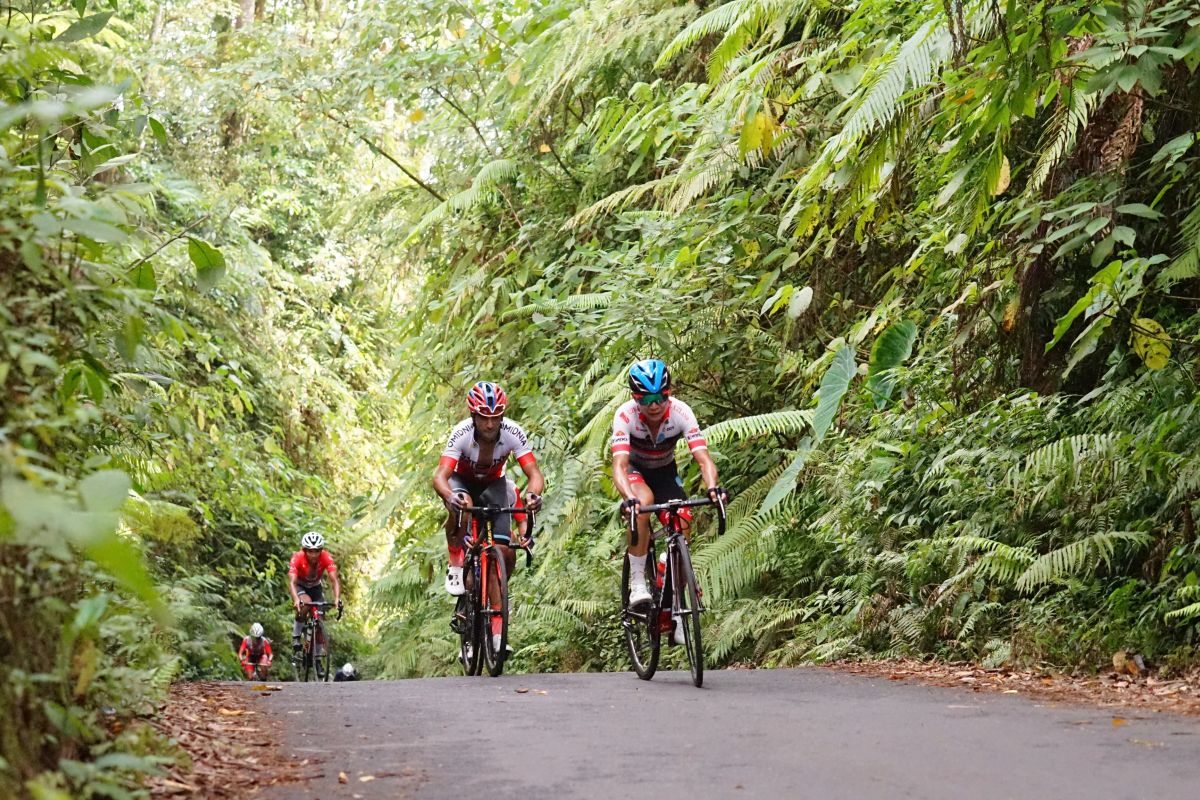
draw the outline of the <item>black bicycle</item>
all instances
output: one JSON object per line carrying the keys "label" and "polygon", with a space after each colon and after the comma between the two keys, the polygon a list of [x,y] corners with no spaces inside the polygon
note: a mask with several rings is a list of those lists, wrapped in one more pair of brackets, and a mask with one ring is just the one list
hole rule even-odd
{"label": "black bicycle", "polygon": [[[658,668],[662,633],[670,634],[677,620],[681,627],[693,682],[696,687],[702,686],[704,661],[701,633],[702,595],[692,564],[686,538],[683,534],[680,513],[685,508],[716,504],[718,515],[718,535],[724,535],[726,520],[724,501],[701,498],[684,500],[673,500],[659,504],[639,506],[638,513],[666,512],[666,523],[651,533],[646,562],[646,580],[652,596],[651,602],[631,607],[629,603],[630,569],[628,557],[624,558],[621,583],[621,622],[632,663],[637,674],[642,680],[650,680]],[[656,540],[666,537],[666,563],[662,576],[657,571]],[[629,520],[631,542],[636,546],[639,536],[635,516],[631,512]]]}
{"label": "black bicycle", "polygon": [[[460,637],[460,660],[467,676],[479,675],[484,661],[491,676],[500,676],[507,654],[509,615],[508,575],[503,553],[494,539],[495,518],[504,513],[524,513],[528,519],[528,526],[524,541],[516,543],[515,548],[525,550],[527,567],[531,564],[535,513],[525,507],[476,506],[459,511],[458,523],[461,527],[463,512],[471,515],[464,565],[465,593],[459,596],[450,626]],[[501,619],[499,647],[493,642],[491,620],[497,616]],[[490,600],[494,587],[498,599],[494,605]],[[513,537],[518,536],[514,520]]]}
{"label": "black bicycle", "polygon": [[[314,678],[318,681],[329,681],[332,676],[330,670],[331,648],[324,624],[325,610],[336,605],[327,601],[301,601],[301,612],[304,616],[301,632],[301,652],[292,658],[295,681],[308,681]],[[339,620],[342,612],[339,608],[338,615]]]}

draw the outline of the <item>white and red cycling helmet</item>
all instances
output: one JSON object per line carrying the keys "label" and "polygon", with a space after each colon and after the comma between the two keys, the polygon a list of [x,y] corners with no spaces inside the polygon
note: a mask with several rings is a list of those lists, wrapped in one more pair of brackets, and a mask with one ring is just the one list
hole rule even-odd
{"label": "white and red cycling helmet", "polygon": [[499,384],[487,381],[479,381],[472,386],[467,395],[467,405],[470,413],[486,417],[498,417],[503,415],[507,407],[508,399],[506,394]]}

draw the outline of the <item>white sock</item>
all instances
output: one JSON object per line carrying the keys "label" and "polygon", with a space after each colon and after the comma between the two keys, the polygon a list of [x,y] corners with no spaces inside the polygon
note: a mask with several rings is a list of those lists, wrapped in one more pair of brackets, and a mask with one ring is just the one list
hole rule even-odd
{"label": "white sock", "polygon": [[630,567],[631,583],[635,582],[645,584],[645,570],[646,556],[645,554],[638,556],[632,554],[628,554],[628,558]]}

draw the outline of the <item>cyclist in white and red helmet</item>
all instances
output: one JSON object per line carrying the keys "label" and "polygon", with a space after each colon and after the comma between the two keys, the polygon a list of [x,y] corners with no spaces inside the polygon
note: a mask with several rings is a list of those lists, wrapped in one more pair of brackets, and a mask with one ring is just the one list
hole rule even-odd
{"label": "cyclist in white and red helmet", "polygon": [[324,536],[316,531],[310,531],[301,538],[301,550],[293,554],[289,564],[289,588],[296,613],[293,631],[293,651],[299,651],[302,626],[301,602],[320,602],[324,600],[322,578],[328,573],[332,585],[335,604],[340,612],[342,608],[340,597],[341,588],[336,566],[332,557],[326,549]]}
{"label": "cyclist in white and red helmet", "polygon": [[[505,476],[505,467],[510,455],[514,457],[527,479],[523,504],[535,512],[541,508],[544,477],[538,466],[526,433],[519,424],[504,418],[509,399],[497,383],[480,381],[471,386],[466,398],[470,417],[460,422],[451,432],[432,480],[434,489],[449,510],[445,526],[449,556],[449,564],[445,585],[446,591],[455,597],[466,592],[463,582],[464,540],[469,519],[464,515],[462,527],[458,526],[458,511],[476,505],[513,506],[518,499]],[[515,562],[515,555],[509,546],[511,525],[507,514],[494,520],[493,536],[500,545],[510,572]],[[502,620],[497,616],[492,619],[498,625]]]}
{"label": "cyclist in white and red helmet", "polygon": [[261,666],[265,669],[271,666],[273,659],[272,647],[269,639],[264,636],[264,630],[262,625],[256,622],[251,625],[248,636],[244,637],[239,648],[239,658],[243,669],[248,679],[252,676],[256,667]]}

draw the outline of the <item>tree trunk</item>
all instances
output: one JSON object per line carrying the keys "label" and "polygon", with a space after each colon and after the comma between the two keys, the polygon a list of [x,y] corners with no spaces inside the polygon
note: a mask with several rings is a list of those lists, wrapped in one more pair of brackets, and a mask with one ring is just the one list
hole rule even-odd
{"label": "tree trunk", "polygon": [[257,11],[257,0],[239,0],[239,12],[233,27],[240,30],[245,28],[253,21],[259,18]]}

